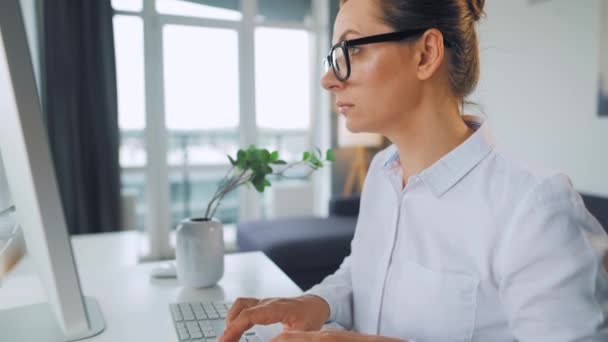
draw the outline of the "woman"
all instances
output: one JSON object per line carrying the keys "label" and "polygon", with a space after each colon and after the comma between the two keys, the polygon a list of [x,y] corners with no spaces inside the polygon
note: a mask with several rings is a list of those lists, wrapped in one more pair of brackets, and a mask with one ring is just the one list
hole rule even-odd
{"label": "woman", "polygon": [[[238,299],[229,312],[223,341],[233,341],[254,324],[283,323],[286,329],[274,341],[499,341],[608,341],[608,276],[601,263],[601,251],[592,249],[594,241],[607,239],[600,225],[588,212],[566,176],[556,173],[533,170],[509,158],[492,140],[490,129],[480,118],[461,115],[460,108],[479,80],[479,56],[475,24],[483,13],[484,0],[347,0],[342,6],[335,23],[334,45],[327,60],[330,68],[322,78],[322,86],[332,92],[351,132],[377,132],[394,142],[373,159],[362,194],[360,212],[350,256],[346,258],[338,271],[300,297],[277,299]],[[336,322],[352,331],[319,331],[324,322]]]}

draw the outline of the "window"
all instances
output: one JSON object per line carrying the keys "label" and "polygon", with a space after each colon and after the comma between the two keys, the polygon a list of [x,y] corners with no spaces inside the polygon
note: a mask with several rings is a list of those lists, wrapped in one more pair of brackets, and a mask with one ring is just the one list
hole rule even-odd
{"label": "window", "polygon": [[[235,155],[239,145],[239,90],[238,67],[238,38],[236,30],[229,29],[176,25],[166,25],[163,29],[163,37],[165,113],[169,139],[167,162],[170,166],[171,202],[172,222],[175,224],[185,217],[200,215],[205,212],[205,204],[213,195],[216,185],[227,169],[227,154]],[[222,221],[227,223],[236,221],[238,214],[238,200],[235,192],[225,199],[217,215]]]}
{"label": "window", "polygon": [[217,19],[236,21],[243,19],[240,10],[239,0],[220,0],[210,1],[200,0],[196,1],[174,0],[156,0],[156,10],[161,14],[167,14],[179,16],[186,16]]}
{"label": "window", "polygon": [[138,12],[142,10],[143,6],[143,0],[112,0],[112,6],[115,10],[126,11],[131,11]]}
{"label": "window", "polygon": [[[248,142],[279,151],[285,159],[300,159],[302,150],[311,148],[311,114],[314,108],[311,90],[319,82],[311,77],[320,67],[314,46],[315,25],[311,15],[314,1],[327,4],[327,0],[292,0],[287,7],[283,1],[256,0],[111,0],[115,11],[114,21],[119,109],[121,136],[120,157],[122,170],[123,190],[137,197],[138,228],[146,227],[146,217],[153,214],[145,209],[167,210],[172,228],[184,217],[203,215],[206,204],[229,165],[226,154],[235,154],[245,137],[258,137]],[[146,140],[157,136],[166,138],[166,176],[158,179],[145,179],[153,159],[158,161],[159,151],[146,144]],[[241,212],[240,206],[253,204],[240,201],[236,192],[222,202],[218,216],[225,223],[236,222]],[[146,203],[146,192],[167,182],[169,194],[167,199],[148,198],[147,201],[166,201],[162,203]],[[162,106],[155,106],[150,94],[160,94]],[[240,107],[254,100],[256,106]],[[164,124],[147,126],[151,122]]]}
{"label": "window", "polygon": [[[136,204],[135,208],[138,228],[143,228],[144,218],[146,212],[145,181],[146,152],[144,135],[145,123],[144,65],[143,28],[143,22],[140,17],[131,15],[115,15],[113,21],[115,36],[115,54],[116,60],[119,125],[121,132],[121,138],[119,155],[122,172],[121,178],[123,196],[134,196]],[[117,4],[122,9],[141,10],[141,1],[124,1],[113,0],[113,4]]]}
{"label": "window", "polygon": [[310,42],[310,33],[304,30],[259,27],[255,32],[256,117],[260,146],[268,146],[272,149],[278,150],[285,160],[293,160],[301,158],[302,151],[309,148],[309,130],[311,119],[311,100],[310,91],[311,87]]}

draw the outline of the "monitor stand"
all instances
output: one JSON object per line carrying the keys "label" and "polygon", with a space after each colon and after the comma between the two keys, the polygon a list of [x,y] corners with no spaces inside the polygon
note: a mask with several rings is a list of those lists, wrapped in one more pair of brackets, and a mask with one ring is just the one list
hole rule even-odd
{"label": "monitor stand", "polygon": [[84,297],[86,309],[89,320],[90,330],[78,336],[65,336],[57,321],[55,316],[52,312],[49,303],[44,303],[25,306],[10,309],[0,310],[0,331],[2,335],[2,340],[10,341],[31,342],[37,341],[62,342],[69,342],[83,340],[100,334],[105,328],[105,324],[97,301],[89,297]]}

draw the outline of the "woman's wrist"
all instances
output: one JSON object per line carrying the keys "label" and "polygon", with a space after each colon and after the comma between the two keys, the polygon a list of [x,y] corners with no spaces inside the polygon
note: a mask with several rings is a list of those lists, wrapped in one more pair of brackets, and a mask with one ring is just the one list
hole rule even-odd
{"label": "woman's wrist", "polygon": [[322,317],[323,318],[323,322],[327,322],[329,320],[330,314],[330,307],[327,301],[321,297],[317,295],[309,294],[307,294],[300,297],[301,298],[312,303],[317,307],[319,308],[319,313],[321,318]]}

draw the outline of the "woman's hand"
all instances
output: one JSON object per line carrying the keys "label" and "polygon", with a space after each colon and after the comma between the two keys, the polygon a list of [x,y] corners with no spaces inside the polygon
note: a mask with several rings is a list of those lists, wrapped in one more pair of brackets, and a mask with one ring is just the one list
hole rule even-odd
{"label": "woman's hand", "polygon": [[322,298],[312,295],[305,295],[294,298],[271,298],[262,300],[251,298],[241,298],[237,299],[228,312],[226,320],[226,329],[220,340],[222,342],[237,342],[245,331],[257,324],[265,325],[282,322],[285,331],[318,331],[329,318],[329,306]]}
{"label": "woman's hand", "polygon": [[312,332],[294,331],[286,331],[280,334],[271,340],[271,342],[302,342],[306,341],[319,342],[406,342],[408,341],[399,340],[385,337],[369,335],[364,335],[348,331],[333,331],[329,330],[327,331],[316,331]]}

